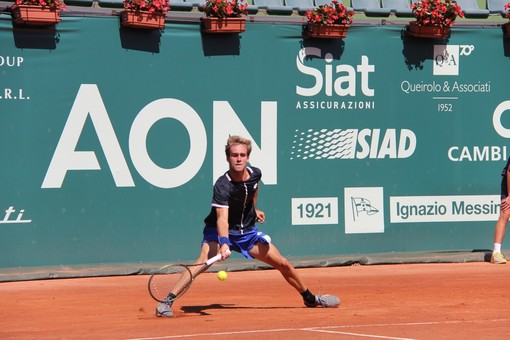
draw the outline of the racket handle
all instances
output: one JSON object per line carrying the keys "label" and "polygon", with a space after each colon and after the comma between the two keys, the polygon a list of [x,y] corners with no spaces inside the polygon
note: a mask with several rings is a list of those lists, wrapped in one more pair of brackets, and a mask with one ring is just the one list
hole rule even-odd
{"label": "racket handle", "polygon": [[[206,265],[211,265],[216,262],[220,260],[222,256],[220,255],[222,254],[218,254],[206,261]],[[227,250],[228,255],[229,254],[231,253],[230,250]]]}

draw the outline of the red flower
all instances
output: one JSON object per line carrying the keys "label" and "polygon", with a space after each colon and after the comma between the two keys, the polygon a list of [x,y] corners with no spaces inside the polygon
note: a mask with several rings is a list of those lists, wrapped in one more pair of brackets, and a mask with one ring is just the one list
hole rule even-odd
{"label": "red flower", "polygon": [[459,7],[455,0],[422,0],[410,5],[418,24],[424,26],[438,26],[451,27],[457,17],[463,17],[464,15],[460,6]]}
{"label": "red flower", "polygon": [[125,9],[128,9],[138,11],[147,11],[151,13],[167,13],[170,9],[169,4],[169,0],[124,0],[123,4]]}
{"label": "red flower", "polygon": [[203,7],[203,9],[207,17],[217,17],[221,18],[230,17],[239,17],[243,14],[248,14],[246,9],[248,5],[244,0],[207,0]]}
{"label": "red flower", "polygon": [[61,10],[65,10],[67,7],[64,3],[58,0],[16,0],[14,4],[11,7],[22,5],[39,5],[43,7],[49,7],[50,9]]}
{"label": "red flower", "polygon": [[317,23],[322,25],[341,24],[351,24],[353,20],[351,19],[355,15],[354,11],[349,11],[343,4],[338,2],[338,0],[334,0],[329,4],[320,6],[311,10],[307,10],[305,15],[309,23]]}

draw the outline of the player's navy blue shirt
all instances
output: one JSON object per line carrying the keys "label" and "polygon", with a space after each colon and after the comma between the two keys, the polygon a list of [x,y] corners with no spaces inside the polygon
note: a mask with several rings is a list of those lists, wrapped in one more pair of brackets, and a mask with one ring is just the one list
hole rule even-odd
{"label": "player's navy blue shirt", "polygon": [[228,220],[229,226],[229,232],[236,231],[242,232],[250,229],[255,226],[256,218],[256,214],[253,199],[258,187],[258,183],[262,177],[261,170],[255,167],[246,167],[250,176],[248,180],[240,182],[234,182],[230,177],[228,172],[218,178],[214,185],[214,189],[210,213],[204,220],[206,227],[216,227],[217,219],[216,208],[229,208]]}

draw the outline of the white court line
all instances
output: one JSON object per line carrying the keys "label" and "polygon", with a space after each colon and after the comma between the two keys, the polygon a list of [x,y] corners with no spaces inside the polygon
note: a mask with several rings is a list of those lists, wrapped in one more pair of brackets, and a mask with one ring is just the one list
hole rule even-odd
{"label": "white court line", "polygon": [[335,334],[348,335],[361,337],[378,338],[382,339],[401,340],[415,340],[417,339],[409,338],[405,338],[395,337],[385,336],[370,334],[354,333],[350,332],[330,331],[318,329],[307,329],[307,331],[312,331],[322,333]]}
{"label": "white court line", "polygon": [[327,326],[312,328],[306,328],[302,330],[309,329],[326,329],[349,328],[355,328],[376,327],[399,326],[408,326],[431,325],[451,324],[468,323],[476,323],[499,322],[509,322],[510,319],[495,319],[491,320],[461,320],[441,321],[421,322],[399,323],[394,323],[372,324],[349,325],[333,326]]}
{"label": "white court line", "polygon": [[186,334],[187,335],[164,336],[159,337],[139,338],[132,338],[126,340],[150,340],[169,339],[186,338],[190,337],[205,336],[216,336],[227,335],[246,334],[259,333],[282,332],[301,330],[297,328],[290,328],[288,329],[274,329],[262,330],[240,331],[226,332],[208,333]]}
{"label": "white court line", "polygon": [[[335,329],[356,328],[377,327],[400,326],[440,325],[467,323],[509,322],[510,319],[495,319],[493,320],[469,320],[420,322],[400,323],[365,324],[357,325],[350,325],[330,326],[307,328],[294,328],[276,329],[254,330],[228,332],[206,333],[202,333],[179,335],[173,335],[157,337],[136,338],[126,339],[129,340],[151,340],[174,339],[189,338],[203,336],[215,336],[244,334],[265,333],[285,332],[294,331],[317,331],[328,332],[327,330]],[[332,332],[336,334],[344,334],[348,335],[390,339],[396,340],[405,338],[387,337],[371,335],[366,335],[357,333],[341,332]]]}

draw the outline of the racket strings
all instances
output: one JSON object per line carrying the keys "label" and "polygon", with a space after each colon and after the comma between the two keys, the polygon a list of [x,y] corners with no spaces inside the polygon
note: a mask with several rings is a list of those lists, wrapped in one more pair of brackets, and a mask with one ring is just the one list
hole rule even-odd
{"label": "racket strings", "polygon": [[177,266],[170,266],[152,276],[149,283],[149,290],[152,296],[157,300],[163,302],[171,302],[185,292],[191,283],[192,279],[191,273],[185,266]]}

